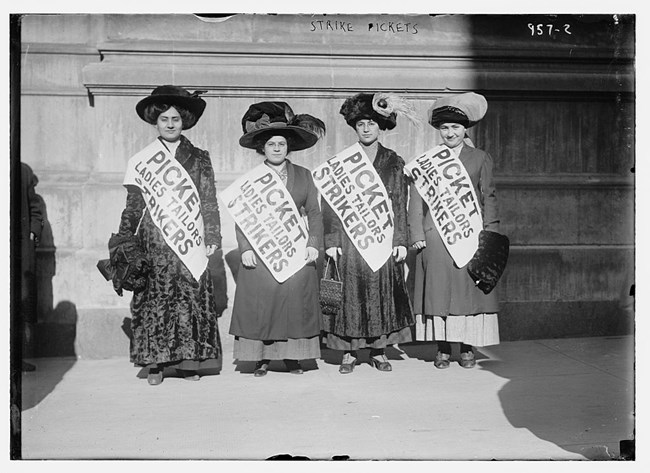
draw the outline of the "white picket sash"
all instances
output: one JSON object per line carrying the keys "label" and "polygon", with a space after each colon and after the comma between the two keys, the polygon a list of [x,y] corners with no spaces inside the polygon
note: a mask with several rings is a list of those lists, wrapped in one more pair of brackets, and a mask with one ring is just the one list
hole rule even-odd
{"label": "white picket sash", "polygon": [[313,170],[314,183],[339,219],[346,233],[363,258],[373,271],[378,271],[391,255],[393,247],[394,219],[392,204],[387,191],[378,173],[358,142],[342,151]]}
{"label": "white picket sash", "polygon": [[483,223],[480,207],[473,185],[465,167],[457,156],[446,145],[439,145],[409,162],[404,168],[404,172],[413,178],[417,191],[429,208],[435,226],[455,264],[461,268],[469,262],[478,248],[478,239]]}
{"label": "white picket sash", "polygon": [[160,231],[167,245],[175,252],[197,281],[206,269],[208,262],[204,240],[204,224],[201,212],[201,203],[198,191],[188,172],[171,154],[160,140],[156,140],[129,159],[123,184],[137,186],[141,191],[152,220]]}
{"label": "white picket sash", "polygon": [[305,224],[289,192],[277,174],[264,164],[261,164],[237,179],[220,194],[226,208],[257,254],[276,280],[282,283],[302,268],[306,263],[306,249],[309,235]]}

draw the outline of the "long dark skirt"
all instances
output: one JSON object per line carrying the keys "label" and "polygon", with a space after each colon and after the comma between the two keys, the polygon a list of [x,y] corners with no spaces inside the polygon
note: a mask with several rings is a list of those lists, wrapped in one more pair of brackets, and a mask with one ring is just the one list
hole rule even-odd
{"label": "long dark skirt", "polygon": [[349,239],[343,239],[342,255],[339,259],[339,270],[343,285],[343,294],[342,307],[338,314],[326,318],[325,327],[327,346],[334,349],[383,348],[391,344],[408,342],[412,340],[410,328],[415,322],[405,281],[403,264],[395,263],[392,256],[374,273]]}
{"label": "long dark skirt", "polygon": [[131,361],[138,366],[173,366],[181,369],[196,370],[221,366],[221,346],[217,320],[217,314],[212,279],[207,269],[197,282],[186,267],[176,255],[165,243],[160,232],[153,223],[148,212],[142,222],[140,231],[145,249],[150,258],[152,265],[146,289],[133,295],[131,306],[132,319],[131,324],[133,335],[131,350]]}
{"label": "long dark skirt", "polygon": [[320,334],[320,307],[318,297],[318,282],[315,263],[306,265],[283,283],[278,283],[258,257],[257,267],[252,269],[245,268],[240,264],[237,277],[237,283],[230,329],[230,334],[251,340],[273,341],[310,338]]}

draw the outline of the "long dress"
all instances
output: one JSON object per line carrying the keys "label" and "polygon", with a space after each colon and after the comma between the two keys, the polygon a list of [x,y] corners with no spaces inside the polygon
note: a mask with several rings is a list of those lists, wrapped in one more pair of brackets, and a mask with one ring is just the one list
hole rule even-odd
{"label": "long dress", "polygon": [[[396,263],[392,255],[375,273],[368,265],[345,232],[340,221],[331,207],[323,200],[323,215],[325,248],[339,247],[343,250],[338,263],[338,267],[343,286],[342,308],[337,315],[329,317],[328,326],[324,327],[326,334],[326,343],[329,348],[340,350],[354,350],[365,348],[381,349],[393,344],[410,342],[412,338],[410,326],[415,322],[405,281],[403,263]],[[395,226],[392,246],[407,246],[407,209],[408,187],[406,178],[403,172],[404,160],[394,152],[376,141],[376,145],[365,149],[386,188],[392,204]]]}
{"label": "long dress", "polygon": [[[233,357],[241,361],[278,360],[283,359],[302,360],[320,358],[320,310],[318,288],[318,276],[315,262],[306,265],[282,283],[277,282],[258,255],[256,268],[246,268],[239,262],[230,331],[235,337]],[[286,160],[286,187],[298,210],[307,217],[309,236],[307,245],[319,249],[322,239],[322,219],[318,201],[318,195],[309,170]],[[235,227],[240,254],[253,248],[240,229]]]}
{"label": "long dress", "polygon": [[[416,340],[457,342],[480,347],[499,343],[498,324],[498,287],[487,295],[477,288],[464,267],[458,269],[446,248],[436,228],[428,208],[415,188],[411,187],[408,219],[411,243],[424,240],[427,246],[417,254],[415,268],[414,311],[416,315]],[[482,211],[484,229],[499,232],[496,193],[493,176],[493,160],[487,152],[463,144],[458,155],[471,180]]]}
{"label": "long dress", "polygon": [[[139,188],[128,186],[127,204],[121,218],[120,233],[135,232],[142,217],[138,232],[152,266],[145,290],[134,293],[131,303],[131,327],[133,335],[129,359],[136,365],[151,367],[169,367],[186,370],[220,370],[222,362],[221,349],[212,279],[207,268],[197,282],[173,250],[166,244],[160,231],[145,208],[145,203]],[[201,212],[204,222],[204,243],[221,247],[220,218],[214,180],[214,174],[208,152],[195,147],[182,135],[174,156],[190,175],[198,191],[201,202]]]}

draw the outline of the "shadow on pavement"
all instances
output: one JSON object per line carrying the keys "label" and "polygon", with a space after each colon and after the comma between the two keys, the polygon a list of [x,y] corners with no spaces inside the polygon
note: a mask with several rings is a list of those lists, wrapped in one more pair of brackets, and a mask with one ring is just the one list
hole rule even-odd
{"label": "shadow on pavement", "polygon": [[603,430],[602,438],[608,438],[607,426],[601,424],[611,412],[612,424],[616,424],[616,414],[610,400],[594,398],[594,394],[583,376],[577,375],[555,376],[556,381],[550,380],[548,376],[512,376],[512,370],[509,366],[510,362],[494,360],[483,360],[476,366],[481,370],[488,371],[502,378],[507,379],[507,383],[499,390],[498,395],[504,414],[513,427],[527,430],[540,439],[550,442],[567,451],[581,455],[590,460],[619,460],[617,453],[611,451],[608,445],[589,445],[588,439],[598,435],[598,430]]}
{"label": "shadow on pavement", "polygon": [[48,396],[55,388],[69,370],[73,367],[76,362],[74,357],[65,358],[47,359],[43,358],[31,361],[36,367],[35,371],[27,372],[22,374],[22,410],[25,411],[36,406]]}

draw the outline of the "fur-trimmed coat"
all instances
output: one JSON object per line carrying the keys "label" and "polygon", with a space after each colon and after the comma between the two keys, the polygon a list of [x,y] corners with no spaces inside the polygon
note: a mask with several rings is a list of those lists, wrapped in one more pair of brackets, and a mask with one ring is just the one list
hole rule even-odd
{"label": "fur-trimmed coat", "polygon": [[[325,248],[342,247],[342,252],[338,266],[343,285],[343,298],[342,309],[337,316],[329,317],[329,325],[324,330],[340,337],[355,338],[373,338],[399,331],[415,323],[404,277],[404,263],[396,263],[392,255],[376,273],[372,271],[343,229],[340,221],[331,207],[323,200],[324,241]],[[405,161],[392,150],[378,144],[377,152],[373,164],[385,186],[392,204],[395,225],[393,239],[393,246],[408,246],[407,223],[407,210],[408,188],[407,180],[403,170]]]}
{"label": "fur-trimmed coat", "polygon": [[[133,339],[131,349],[131,362],[144,366],[154,363],[166,363],[187,360],[218,359],[221,350],[217,321],[217,312],[210,271],[206,270],[197,282],[177,255],[166,243],[160,231],[150,216],[139,188],[129,185],[126,206],[122,213],[119,234],[134,233],[144,211],[144,217],[138,231],[144,248],[150,260],[151,265],[146,288],[133,294],[131,305]],[[174,158],[185,168],[197,188],[201,201],[201,212],[204,222],[204,240],[206,245],[221,246],[220,219],[214,179],[214,174],[208,152],[195,147],[186,137],[182,136]]]}

